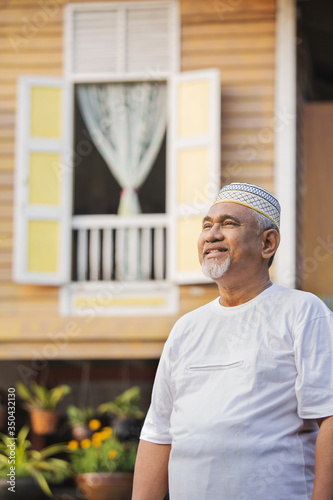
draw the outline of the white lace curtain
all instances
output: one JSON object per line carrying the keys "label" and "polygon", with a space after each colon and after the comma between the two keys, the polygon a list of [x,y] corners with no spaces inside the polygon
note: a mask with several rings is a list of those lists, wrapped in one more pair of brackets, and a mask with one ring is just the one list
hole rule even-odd
{"label": "white lace curtain", "polygon": [[78,100],[82,115],[89,132],[98,150],[104,159],[113,175],[122,188],[118,210],[118,214],[127,215],[140,213],[141,209],[138,194],[139,189],[147,177],[159,152],[166,128],[166,85],[162,82],[141,82],[139,83],[115,83],[79,85],[77,90]]}

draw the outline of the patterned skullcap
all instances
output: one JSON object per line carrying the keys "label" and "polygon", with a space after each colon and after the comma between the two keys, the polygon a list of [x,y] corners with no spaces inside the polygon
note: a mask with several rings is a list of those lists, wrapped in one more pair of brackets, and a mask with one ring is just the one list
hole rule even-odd
{"label": "patterned skullcap", "polygon": [[234,202],[251,208],[264,215],[274,223],[278,231],[280,226],[280,214],[281,210],[279,202],[271,193],[260,187],[255,185],[244,183],[232,183],[232,184],[224,186],[220,191],[213,205],[224,202]]}

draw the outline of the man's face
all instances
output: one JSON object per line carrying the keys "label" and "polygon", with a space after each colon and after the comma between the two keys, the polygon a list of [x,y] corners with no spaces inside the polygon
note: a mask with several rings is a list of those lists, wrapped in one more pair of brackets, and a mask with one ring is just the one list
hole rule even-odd
{"label": "man's face", "polygon": [[211,208],[203,221],[202,231],[198,241],[199,262],[201,263],[204,274],[214,279],[218,279],[225,275],[246,279],[246,276],[250,276],[251,272],[261,261],[262,238],[257,233],[258,225],[252,209],[235,203],[218,203]]}

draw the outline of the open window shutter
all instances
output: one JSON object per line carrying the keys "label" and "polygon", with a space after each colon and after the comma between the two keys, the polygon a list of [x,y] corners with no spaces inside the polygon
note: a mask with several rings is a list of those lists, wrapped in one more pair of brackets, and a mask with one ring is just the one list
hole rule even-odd
{"label": "open window shutter", "polygon": [[198,260],[197,247],[197,242],[201,229],[202,221],[219,189],[220,179],[220,72],[215,69],[182,73],[172,77],[170,88],[170,122],[168,132],[168,170],[170,174],[169,183],[169,211],[172,217],[172,226],[170,242],[171,266],[171,278],[180,284],[201,283],[207,282],[207,278],[202,274]]}
{"label": "open window shutter", "polygon": [[65,113],[71,114],[71,107],[68,101],[69,95],[63,80],[52,78],[24,77],[19,81],[18,98],[15,186],[15,230],[14,253],[14,280],[22,283],[55,285],[64,283],[69,280],[70,268],[70,228],[71,206],[71,166],[65,156],[66,148],[65,139],[70,138],[70,118]]}

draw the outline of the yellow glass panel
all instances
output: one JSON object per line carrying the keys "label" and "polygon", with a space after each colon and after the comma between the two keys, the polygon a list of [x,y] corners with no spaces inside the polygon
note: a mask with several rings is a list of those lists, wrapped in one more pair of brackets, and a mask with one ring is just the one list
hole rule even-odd
{"label": "yellow glass panel", "polygon": [[58,259],[59,237],[59,222],[55,221],[45,221],[36,220],[32,221],[29,221],[28,230],[28,271],[33,272],[54,273],[58,273]]}
{"label": "yellow glass panel", "polygon": [[89,297],[84,298],[80,298],[76,299],[75,304],[76,307],[119,307],[144,306],[161,306],[165,305],[165,298],[161,297],[146,297],[142,298],[138,297],[114,298],[100,300],[97,298]]}
{"label": "yellow glass panel", "polygon": [[62,91],[60,88],[48,87],[32,87],[31,92],[31,137],[35,137],[57,139],[61,138],[62,108]]}
{"label": "yellow glass panel", "polygon": [[209,131],[209,113],[210,109],[209,104],[209,84],[206,80],[199,82],[185,82],[179,85],[179,110],[178,129],[180,137],[207,134]]}
{"label": "yellow glass panel", "polygon": [[30,160],[29,191],[29,204],[59,205],[61,201],[60,198],[60,177],[56,172],[54,165],[60,165],[60,155],[52,153],[30,153]]}
{"label": "yellow glass panel", "polygon": [[178,221],[178,271],[195,271],[200,269],[200,265],[198,257],[197,244],[198,239],[201,232],[202,224],[202,216],[198,217],[187,217]]}
{"label": "yellow glass panel", "polygon": [[201,203],[208,199],[207,194],[209,191],[209,148],[196,148],[189,150],[180,150],[178,154],[178,203],[192,203],[190,204]]}

